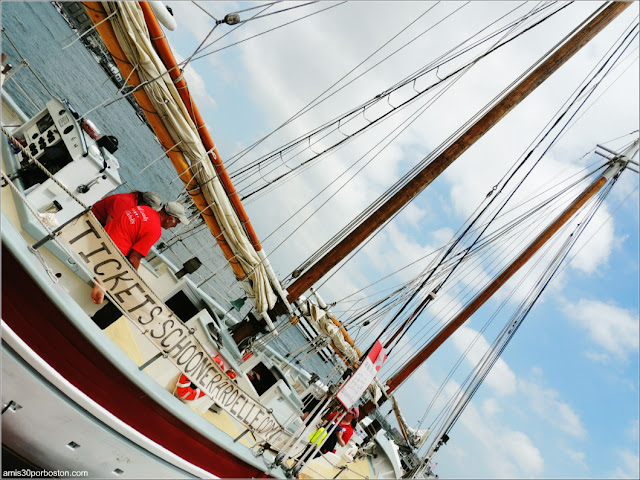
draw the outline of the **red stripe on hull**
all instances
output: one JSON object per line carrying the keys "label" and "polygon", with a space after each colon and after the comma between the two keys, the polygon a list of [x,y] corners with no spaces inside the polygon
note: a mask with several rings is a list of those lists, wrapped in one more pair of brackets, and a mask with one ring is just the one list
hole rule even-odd
{"label": "red stripe on hull", "polygon": [[150,398],[102,355],[75,327],[38,286],[7,249],[2,246],[2,318],[12,330],[54,369],[93,400],[127,424],[163,447],[189,462],[220,477],[266,477],[263,472],[235,457],[184,423]]}

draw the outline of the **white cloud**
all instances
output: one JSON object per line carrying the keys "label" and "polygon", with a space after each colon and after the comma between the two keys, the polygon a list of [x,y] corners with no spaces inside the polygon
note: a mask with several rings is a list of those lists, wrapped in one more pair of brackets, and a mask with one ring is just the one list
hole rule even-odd
{"label": "white cloud", "polygon": [[[401,231],[395,223],[390,225],[376,236],[370,243],[370,247],[367,252],[370,262],[381,272],[397,270],[401,266],[407,265],[417,259],[426,255],[433,250],[428,246],[423,246],[418,243],[416,238],[413,238],[405,232]],[[415,272],[412,268],[409,272],[404,272],[400,273],[399,278],[406,281],[412,279]]]}
{"label": "white cloud", "polygon": [[529,437],[522,432],[514,431],[507,431],[503,436],[504,446],[508,454],[515,459],[522,473],[526,472],[531,477],[538,477],[544,470],[544,462],[540,450],[534,446]]}
{"label": "white cloud", "polygon": [[[464,413],[459,420],[459,426],[465,428],[476,440],[472,443],[457,427],[449,443],[438,455],[440,464],[447,464],[468,457],[470,448],[474,449],[473,462],[456,462],[457,467],[448,466],[448,470],[454,472],[457,477],[482,478],[540,478],[545,472],[545,462],[541,451],[526,433],[512,428],[504,420],[505,410],[499,398],[487,398],[482,402],[480,411],[475,406],[475,402],[471,401],[467,406]],[[498,394],[514,393],[516,377],[505,364],[500,381],[486,379]],[[433,398],[438,386],[424,365],[415,374],[421,376],[417,384],[421,390],[419,398]],[[459,384],[450,379],[432,410],[436,412],[443,408],[446,400],[459,391]],[[408,394],[408,390],[404,388],[402,404],[406,405],[410,398],[415,400],[416,395]],[[468,328],[463,336],[469,340],[475,334]]]}
{"label": "white cloud", "polygon": [[[442,447],[438,454],[437,461],[439,465],[447,465],[446,469],[459,478],[539,478],[544,474],[545,463],[540,450],[525,433],[511,428],[503,422],[502,409],[498,399],[488,399],[483,402],[481,410],[476,409],[474,400],[468,404],[446,446]],[[404,389],[399,391],[401,405],[414,404],[422,399],[433,397],[439,386],[424,364],[416,373],[420,378],[414,390]],[[432,410],[437,413],[444,407],[448,399],[459,391],[459,384],[451,379],[445,386],[443,395],[439,396]],[[470,436],[464,434],[461,428],[467,430]],[[433,438],[427,442],[437,440]]]}
{"label": "white cloud", "polygon": [[542,368],[538,366],[532,366],[530,370],[533,377],[539,380],[541,380],[544,374],[544,372]]}
{"label": "white cloud", "polygon": [[622,449],[617,451],[617,455],[619,460],[618,466],[609,474],[609,478],[625,478],[636,479],[640,478],[640,461],[638,453],[634,452],[629,449]]}
{"label": "white cloud", "polygon": [[607,262],[616,242],[614,235],[614,226],[613,219],[604,204],[596,213],[576,244],[574,248],[577,253],[571,263],[572,268],[579,269],[586,273],[592,273]]}
{"label": "white cloud", "polygon": [[587,432],[578,414],[572,409],[570,405],[564,402],[559,399],[560,395],[557,391],[549,388],[545,388],[535,383],[520,379],[519,382],[519,390],[523,392],[529,400],[532,409],[539,417],[555,426],[559,430],[568,434],[576,438],[582,439],[587,437]]}
{"label": "white cloud", "polygon": [[439,245],[445,245],[452,240],[453,236],[455,232],[451,228],[446,227],[439,229],[432,232],[431,233],[435,243]]}
{"label": "white cloud", "polygon": [[[196,70],[197,66],[193,64],[189,64],[186,68],[183,68],[183,73],[189,87],[189,91],[200,111],[208,108],[217,109],[217,101],[208,92],[206,82],[200,73]],[[179,64],[185,60],[177,53],[175,53],[176,61]]]}
{"label": "white cloud", "polygon": [[574,304],[568,303],[563,309],[573,325],[585,331],[592,342],[619,360],[624,360],[631,354],[638,351],[639,335],[639,327],[638,314],[614,305],[595,300],[582,299]]}
{"label": "white cloud", "polygon": [[611,359],[610,355],[606,353],[600,352],[599,352],[588,351],[584,353],[584,356],[590,360],[596,363],[607,364],[610,360]]}
{"label": "white cloud", "polygon": [[[503,211],[488,231],[495,231],[499,226],[507,224],[553,195],[560,193],[568,180],[584,174],[577,161],[558,160],[552,154],[548,154],[538,168],[534,169],[520,189],[514,196],[510,206]],[[600,207],[572,250],[572,268],[590,274],[607,263],[612,250],[621,241],[614,236],[614,224],[605,204]],[[494,259],[487,266],[494,274],[501,271],[508,263],[507,259],[512,259],[541,232],[562,209],[569,205],[577,193],[571,193],[554,202],[551,209],[548,205],[538,212],[536,222],[525,223],[508,233],[502,244],[496,244]],[[479,181],[479,176],[488,175],[492,168],[507,167],[499,161],[491,163],[484,172],[464,165],[456,167],[446,176],[451,185],[451,195],[458,213],[466,218],[477,208],[486,195],[488,181]],[[561,245],[556,240],[557,234],[540,252],[509,280],[507,286],[498,291],[495,298],[500,301],[513,292],[511,302],[521,302],[536,285]],[[565,285],[567,272],[560,270],[553,281],[553,292],[558,293]],[[576,217],[566,226],[572,231],[580,220]],[[489,156],[489,152],[474,152],[478,157]],[[517,290],[510,288],[518,285]],[[522,176],[522,171],[515,180]]]}
{"label": "white cloud", "polygon": [[585,461],[586,459],[586,453],[574,450],[566,446],[563,450],[569,459],[584,469],[589,470],[589,468]]}
{"label": "white cloud", "polygon": [[[489,350],[490,346],[486,339],[475,330],[466,326],[461,326],[453,336],[454,343],[461,353],[469,349],[466,358],[467,362],[472,366],[478,365],[485,353]],[[499,358],[485,379],[485,383],[491,387],[500,395],[509,395],[515,393],[517,387],[516,376],[503,359]],[[472,347],[469,346],[473,343]]]}
{"label": "white cloud", "polygon": [[471,402],[460,421],[479,442],[484,447],[481,455],[474,455],[474,459],[480,459],[467,470],[469,476],[476,478],[539,478],[544,474],[545,463],[540,451],[526,434],[512,429],[500,422],[499,418],[490,420],[482,416]]}
{"label": "white cloud", "polygon": [[631,441],[638,442],[638,440],[640,432],[640,423],[638,418],[636,418],[629,426],[626,431],[628,437]]}
{"label": "white cloud", "polygon": [[482,404],[482,411],[485,416],[489,418],[494,417],[504,411],[495,398],[489,398],[484,400]]}

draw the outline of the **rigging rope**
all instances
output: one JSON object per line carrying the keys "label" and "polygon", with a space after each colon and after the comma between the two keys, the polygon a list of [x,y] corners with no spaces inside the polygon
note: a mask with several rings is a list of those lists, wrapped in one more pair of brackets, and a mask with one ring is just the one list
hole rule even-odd
{"label": "rigging rope", "polygon": [[[540,138],[536,144],[527,154],[517,167],[513,169],[509,176],[498,192],[468,226],[458,239],[449,249],[436,268],[440,265],[458,243],[462,240],[473,225],[499,196],[509,182],[547,137],[560,123],[590,84],[605,68],[619,50],[624,47],[616,59],[604,74],[603,78],[608,74],[637,35],[637,33],[626,43],[631,35],[636,29],[637,25],[624,36],[624,38],[620,43],[606,60],[595,72],[591,77],[575,95],[573,100],[567,101],[568,105]],[[480,239],[486,230],[499,214],[547,152],[551,149],[570,122],[603,79],[599,79],[591,90],[539,157],[507,197],[497,209],[493,216],[459,260],[457,266],[463,261],[466,255]],[[414,312],[396,331],[389,341],[390,342],[397,338],[396,344],[413,324],[433,297],[426,297]],[[391,321],[378,338],[382,337],[388,328],[399,316],[418,293],[426,284],[430,277],[426,278],[423,283]],[[432,290],[435,295],[454,272],[456,267],[454,267],[443,281]],[[389,353],[392,348],[387,342],[385,347]]]}
{"label": "rigging rope", "polygon": [[[461,131],[469,125],[485,111],[498,101],[501,95],[498,95],[471,119],[462,126],[455,132],[436,149],[415,166],[363,212],[327,242],[304,262],[296,271],[302,272],[310,265],[320,258],[342,238],[350,232],[366,218],[389,198],[401,190],[404,186],[414,175],[428,164],[456,138],[457,133]],[[523,72],[519,78],[523,77],[528,72]],[[536,66],[532,65],[528,70],[530,70]],[[516,79],[511,83],[515,83],[520,79]],[[537,63],[542,62],[540,58]],[[379,232],[383,227],[378,229]]]}
{"label": "rigging rope", "polygon": [[342,89],[342,87],[335,92],[323,99],[319,100],[321,98],[343,80],[397,37],[430,11],[435,5],[426,10],[426,11],[377,49],[364,60],[354,67],[328,88],[316,97],[277,128],[248,147],[235,155],[231,157],[229,164],[231,166],[242,158],[249,152],[275,133],[316,106],[323,102]]}
{"label": "rigging rope", "polygon": [[[486,274],[480,271],[476,277],[470,281],[466,278],[467,287],[463,290],[467,292],[460,301],[461,303],[453,304],[454,298],[452,297],[448,304],[443,306],[441,310],[433,313],[434,320],[437,318],[446,319],[458,314],[466,303],[470,302],[478,288],[482,288],[486,285],[501,272],[504,267],[515,257],[526,242],[526,238],[529,234],[530,228],[522,229],[521,233],[511,239],[511,250],[505,253],[496,252],[498,258],[494,261]],[[542,229],[542,222],[546,223],[548,218],[553,213],[540,210],[537,219],[533,219]],[[411,342],[413,348],[426,343],[427,337],[430,333],[428,330],[422,337]],[[394,365],[401,365],[407,358],[410,354],[407,352],[401,356],[395,358],[395,362],[389,363],[388,367],[390,368]],[[420,331],[424,331],[428,325],[425,325]],[[433,325],[431,331],[437,326]],[[448,306],[448,311],[444,311]],[[416,338],[416,333],[412,336]],[[474,284],[476,281],[478,285]]]}
{"label": "rigging rope", "polygon": [[[346,0],[304,16],[280,25],[244,39],[209,52],[193,58],[193,60],[199,60],[213,54],[253,39],[260,36],[281,28],[288,25],[292,24],[328,10],[336,7],[345,3],[346,3]],[[202,48],[205,49],[212,45],[215,41]],[[244,22],[239,22],[242,26],[246,21]],[[302,6],[309,5],[306,4]]]}
{"label": "rigging rope", "polygon": [[[459,390],[454,403],[454,396],[436,419],[441,417],[441,424],[426,454],[425,459],[434,453],[434,446],[444,433],[449,433],[472,398],[497,361],[516,332],[543,292],[557,273],[570,251],[593,218],[596,212],[603,203],[617,179],[617,176],[601,190],[598,196],[587,211],[584,219],[579,222],[563,243],[532,289],[522,302],[514,314],[507,322],[476,368],[469,374]],[[445,418],[442,413],[448,409],[451,413]],[[428,410],[420,422],[420,426],[425,421]],[[517,285],[512,291],[510,296],[518,289]],[[462,392],[463,385],[467,385],[466,390]],[[537,263],[543,261],[541,256]],[[568,263],[564,263],[565,268]],[[520,282],[524,282],[524,277]]]}
{"label": "rigging rope", "polygon": [[[613,58],[613,53],[609,58],[596,73],[598,73],[603,70],[606,65],[607,62]],[[564,114],[558,119],[554,125],[557,124]],[[558,140],[557,139],[560,134],[557,135],[554,141],[554,142]],[[618,60],[622,54],[623,52],[624,54],[624,48],[622,52],[618,57]],[[628,38],[631,33],[631,32],[626,36],[627,40]],[[619,45],[618,48],[615,49],[614,54],[620,47]],[[582,92],[586,88],[586,84],[584,88],[583,86]],[[580,94],[579,94],[575,97],[578,98],[580,97]],[[586,100],[586,99],[581,103],[584,104]],[[593,92],[593,88],[592,90],[589,94],[589,95]],[[612,67],[608,69],[610,71]],[[537,143],[540,144],[540,142]],[[513,175],[514,174],[510,175],[513,176]],[[614,64],[615,66],[615,61]],[[553,146],[553,141],[552,144]],[[635,36],[634,37],[635,39]],[[625,48],[626,50],[626,47]],[[587,97],[588,99],[588,96]],[[566,114],[566,111],[565,112]],[[575,116],[575,113],[574,114]],[[573,116],[572,117],[573,119]],[[565,126],[566,128],[566,125]],[[562,131],[561,132],[562,134]],[[544,137],[543,138],[544,140]],[[548,151],[548,148],[547,149]],[[415,319],[414,320],[415,322]]]}
{"label": "rigging rope", "polygon": [[[484,53],[448,74],[443,78],[419,91],[414,88],[417,93],[395,107],[390,104],[391,110],[372,120],[349,135],[343,134],[344,138],[329,146],[320,153],[315,153],[311,148],[311,138],[319,135],[323,132],[328,132],[313,142],[318,143],[330,135],[343,127],[365,113],[367,109],[385,99],[389,100],[391,94],[410,83],[414,83],[421,77],[428,74],[466,52],[486,42],[509,28],[513,29],[526,20],[536,11],[500,29],[454,56],[446,58],[439,63],[433,62],[424,67],[411,77],[389,88],[382,93],[325,124],[290,142],[283,148],[265,155],[230,175],[240,185],[249,179],[255,169],[260,169],[281,159],[284,152],[293,152],[295,148],[304,148],[292,156],[294,158],[302,154],[305,150],[312,150],[312,156],[299,164],[262,185],[247,192],[248,186],[240,187],[239,191],[244,193],[243,199],[249,198],[256,193],[279,183],[279,181],[289,176],[298,169],[316,161],[321,157],[371,128],[379,122],[383,121],[414,102],[437,86],[442,84],[462,73],[486,56],[512,41],[568,6],[566,5],[553,12],[532,26],[517,34],[510,39],[502,41]],[[421,35],[433,28],[444,19],[424,31]],[[393,54],[386,56],[384,61],[401,49],[397,49]],[[345,85],[341,89],[352,83],[355,79]],[[486,27],[474,35],[475,36],[487,28]],[[367,71],[382,63],[381,61]],[[469,41],[471,37],[464,42],[460,46]],[[254,180],[249,186],[258,182]],[[308,143],[307,147],[301,146]],[[410,42],[401,47],[407,46]],[[270,171],[275,171],[276,167]]]}
{"label": "rigging rope", "polygon": [[[394,303],[388,302],[386,307],[375,314],[370,315],[367,320],[371,325],[370,330],[375,329],[377,324],[380,322],[375,319],[381,320],[381,318],[389,312],[400,301],[407,296],[408,292],[410,293],[411,289],[416,287],[409,286],[412,282],[416,284],[420,281],[420,277],[417,277],[411,282],[406,283],[404,289],[399,289],[396,291],[398,299],[392,302]],[[470,259],[477,254],[476,250],[482,250],[492,242],[492,238],[498,238],[505,235],[508,231],[532,214],[526,212],[513,220],[510,224],[505,227],[500,229],[488,236],[484,243],[477,246],[475,250],[472,250],[468,257]],[[525,201],[509,210],[509,211],[504,212],[502,216],[510,215],[523,206],[546,193],[556,189],[556,185],[552,185],[546,190],[541,192],[537,195],[532,197],[528,197]],[[436,278],[446,273],[450,268],[455,259],[454,257],[449,263],[441,268],[441,272]],[[555,198],[558,198],[560,194],[554,194],[551,200],[546,200],[537,207],[536,209],[542,208]],[[467,268],[463,268],[463,270],[459,272],[459,275],[465,275]],[[422,278],[432,270],[427,269],[423,275]],[[560,180],[557,185],[559,185],[565,180]],[[588,170],[590,167],[586,167],[583,171]],[[361,310],[368,308],[365,305]],[[579,172],[572,176],[576,176],[580,174]],[[559,174],[556,178],[562,178]],[[579,181],[572,184],[576,185]],[[529,212],[535,212],[536,210],[533,210]],[[477,230],[478,230],[483,226],[481,225]],[[346,324],[347,320],[342,322]],[[568,191],[566,187],[564,191]]]}
{"label": "rigging rope", "polygon": [[[384,137],[364,154],[360,158],[339,175],[341,176],[354,167],[370,153],[385,141],[387,143],[363,165],[344,183],[317,207],[314,210],[304,221],[300,222],[292,232],[277,245],[271,249],[271,255],[282,246],[291,236],[294,233],[304,226],[312,217],[316,213],[321,209],[332,199],[352,180],[367,166],[374,160],[402,133],[421,115],[425,112],[429,105],[423,106],[408,119],[404,121],[390,133]],[[330,188],[333,185],[330,183],[315,196],[303,205],[284,222],[265,237],[265,241],[278,231],[318,197],[322,193]],[[394,137],[387,141],[387,140],[394,133]],[[289,276],[283,280],[284,282]]]}
{"label": "rigging rope", "polygon": [[[319,100],[323,95],[329,91],[391,42],[423,16],[434,8],[438,3],[431,7],[375,51],[359,64],[342,77],[330,87],[305,106],[288,120],[269,134],[258,141],[232,158],[241,157],[260,143],[277,131],[313,108],[314,108],[388,59],[412,43],[420,37],[459,11],[462,7],[457,9],[432,26],[425,30],[365,71],[323,99]],[[452,59],[451,58],[440,64],[435,63],[443,59],[452,52],[494,24],[501,20],[521,7],[521,4],[509,12],[485,27],[468,39],[448,51],[408,78],[413,81],[418,73],[431,67],[432,70]],[[337,122],[365,108],[375,102],[396,87],[409,83],[411,82],[405,78],[404,82],[399,82],[393,87],[389,88],[374,98],[338,117],[315,130],[313,132],[319,131],[327,127],[331,124]],[[486,41],[497,34],[515,24],[517,22],[513,22],[485,39],[479,41],[470,48]],[[302,136],[297,139],[290,142],[291,144],[304,142],[302,141],[313,134]],[[277,155],[281,150],[264,155],[261,159],[272,155]],[[545,10],[546,6],[538,11]],[[467,5],[470,2],[466,2],[463,6]],[[429,70],[423,73],[428,73]],[[253,163],[261,160],[259,159]]]}

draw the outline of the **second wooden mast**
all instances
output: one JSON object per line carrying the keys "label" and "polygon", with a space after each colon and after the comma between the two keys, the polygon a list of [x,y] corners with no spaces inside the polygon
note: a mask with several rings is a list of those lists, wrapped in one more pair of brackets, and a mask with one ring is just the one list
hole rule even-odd
{"label": "second wooden mast", "polygon": [[538,251],[567,221],[572,218],[587,201],[591,198],[609,181],[621,172],[626,167],[628,160],[638,151],[638,141],[637,141],[621,155],[612,161],[611,165],[593,182],[542,232],[525,248],[511,264],[507,267],[483,290],[452,320],[441,330],[408,362],[391,378],[387,382],[388,387],[387,394],[391,393],[396,389],[425,361],[468,319]]}

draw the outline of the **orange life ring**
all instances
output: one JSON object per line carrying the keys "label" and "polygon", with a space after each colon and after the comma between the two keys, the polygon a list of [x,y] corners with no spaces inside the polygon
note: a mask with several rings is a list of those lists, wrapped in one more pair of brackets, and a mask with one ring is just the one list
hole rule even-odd
{"label": "orange life ring", "polygon": [[218,355],[220,354],[216,354],[212,356],[213,360],[218,364],[223,371],[227,369],[227,367],[225,361]]}
{"label": "orange life ring", "polygon": [[235,371],[228,367],[228,366],[225,362],[219,355],[220,354],[215,354],[212,358],[220,367],[231,379],[235,379],[237,375]]}
{"label": "orange life ring", "polygon": [[[195,400],[205,395],[205,394],[201,389],[191,382],[191,380],[183,373],[179,378],[176,387],[175,395],[182,400],[189,401]],[[217,351],[212,357],[213,359],[231,380],[237,377],[236,372],[228,367],[222,358],[220,357]]]}
{"label": "orange life ring", "polygon": [[206,394],[199,388],[200,387],[195,386],[185,374],[182,374],[178,380],[176,387],[176,396],[183,400],[190,401],[200,398]]}

